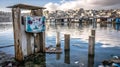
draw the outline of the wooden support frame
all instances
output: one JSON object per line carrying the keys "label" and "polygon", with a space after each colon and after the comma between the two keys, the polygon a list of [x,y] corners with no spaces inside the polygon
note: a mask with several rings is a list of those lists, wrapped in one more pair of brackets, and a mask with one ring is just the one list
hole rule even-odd
{"label": "wooden support frame", "polygon": [[14,35],[14,39],[15,53],[15,59],[19,61],[22,61],[23,59],[22,46],[21,38],[22,40],[21,35],[21,30],[20,25],[21,27],[20,22],[20,8],[13,8],[12,11],[13,23]]}
{"label": "wooden support frame", "polygon": [[[30,5],[22,4],[16,4],[18,5],[9,6],[9,8],[12,8],[13,25],[14,35],[14,39],[15,53],[15,59],[19,61],[23,61],[25,56],[29,56],[29,55],[33,54],[34,50],[33,52],[34,47],[32,46],[34,46],[33,35],[34,34],[25,32],[25,25],[21,24],[24,22],[21,23],[21,9],[26,9],[31,10],[31,16],[42,16],[43,14],[42,10],[46,8],[42,7],[39,7]],[[37,37],[35,38],[35,42],[37,46],[37,48],[36,52],[45,52],[45,32],[39,32],[41,33],[37,33]]]}

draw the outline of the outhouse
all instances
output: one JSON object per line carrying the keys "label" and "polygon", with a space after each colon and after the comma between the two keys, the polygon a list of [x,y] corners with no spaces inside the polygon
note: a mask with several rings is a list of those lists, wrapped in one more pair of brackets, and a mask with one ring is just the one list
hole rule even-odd
{"label": "outhouse", "polygon": [[[30,10],[31,12],[29,18],[32,17],[42,17],[43,15],[43,9],[46,9],[43,7],[35,6],[23,4],[15,4],[17,5],[9,6],[8,7],[8,8],[12,8],[12,15],[13,23],[14,39],[15,55],[15,59],[19,61],[23,61],[25,56],[30,56],[28,55],[34,54],[34,49],[36,50],[35,52],[45,52],[45,33],[44,31],[37,33],[36,34],[36,38],[34,39],[33,33],[29,32],[26,31],[26,22],[25,23],[22,19],[25,19],[21,17],[23,16],[22,15],[21,10]],[[34,43],[35,41],[36,46],[35,48]],[[26,18],[25,20],[26,21]]]}

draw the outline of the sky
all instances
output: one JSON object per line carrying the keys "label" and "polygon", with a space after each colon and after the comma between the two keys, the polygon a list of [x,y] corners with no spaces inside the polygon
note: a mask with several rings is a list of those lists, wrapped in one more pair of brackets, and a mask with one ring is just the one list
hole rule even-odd
{"label": "sky", "polygon": [[0,0],[0,12],[1,10],[4,11],[10,11],[10,9],[6,9],[6,7],[12,5],[20,3],[28,4],[38,6],[42,6],[48,8],[46,10],[52,11],[57,10],[61,10],[76,9],[82,8],[87,9],[119,9],[120,7],[120,0]]}

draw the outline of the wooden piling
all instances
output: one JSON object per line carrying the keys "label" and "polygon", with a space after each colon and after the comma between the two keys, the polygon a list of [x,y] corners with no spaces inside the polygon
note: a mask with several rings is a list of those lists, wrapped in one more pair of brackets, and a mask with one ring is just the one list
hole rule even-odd
{"label": "wooden piling", "polygon": [[61,49],[60,40],[60,32],[57,32],[56,35],[56,46],[57,50],[60,50]]}
{"label": "wooden piling", "polygon": [[23,57],[22,48],[22,38],[21,35],[22,37],[21,33],[21,29],[20,26],[21,28],[20,19],[20,12],[21,14],[20,8],[12,8],[12,12],[13,22],[14,36],[14,40],[15,52],[15,59],[19,61],[23,61]]}
{"label": "wooden piling", "polygon": [[70,50],[70,34],[65,34],[64,36],[65,40],[64,38],[65,42],[64,50]]}
{"label": "wooden piling", "polygon": [[41,32],[40,34],[39,32],[39,35],[40,39],[39,37],[40,44],[40,52],[45,52],[45,32]]}
{"label": "wooden piling", "polygon": [[28,56],[32,54],[33,54],[32,49],[31,39],[32,35],[31,37],[32,34],[30,33],[26,33],[26,37],[27,45],[27,54]]}
{"label": "wooden piling", "polygon": [[94,36],[89,36],[89,50],[88,48],[89,53],[87,54],[91,55],[94,55],[94,50],[95,44],[95,40]]}

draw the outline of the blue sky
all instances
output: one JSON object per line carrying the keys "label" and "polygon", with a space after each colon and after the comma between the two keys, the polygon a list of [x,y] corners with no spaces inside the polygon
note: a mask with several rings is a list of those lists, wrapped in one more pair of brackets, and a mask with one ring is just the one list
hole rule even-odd
{"label": "blue sky", "polygon": [[0,12],[1,10],[4,11],[8,11],[8,9],[6,9],[6,7],[12,5],[16,4],[21,3],[29,4],[37,6],[43,6],[47,8],[47,10],[52,11],[57,10],[61,10],[76,9],[82,8],[87,9],[120,9],[119,5],[120,7],[120,0],[0,0]]}

